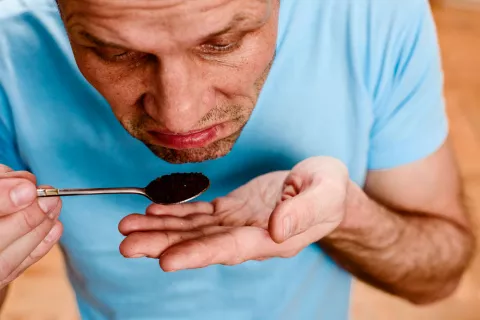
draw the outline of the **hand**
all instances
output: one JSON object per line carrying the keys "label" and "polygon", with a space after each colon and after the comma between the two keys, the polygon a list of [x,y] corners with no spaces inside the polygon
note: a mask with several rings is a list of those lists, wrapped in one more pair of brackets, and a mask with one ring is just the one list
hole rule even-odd
{"label": "hand", "polygon": [[0,289],[4,288],[30,266],[36,262],[46,254],[60,238],[63,229],[58,219],[61,207],[61,201],[57,198],[42,198],[37,200],[36,191],[36,178],[28,172],[13,171],[7,167],[0,164]]}
{"label": "hand", "polygon": [[170,271],[203,267],[214,264],[234,265],[250,260],[263,260],[275,257],[292,257],[309,245],[319,240],[334,230],[343,219],[346,191],[350,181],[346,167],[337,160],[325,157],[314,157],[301,162],[290,171],[274,172],[258,177],[224,197],[219,198],[211,203],[199,202],[168,206],[152,205],[147,209],[146,215],[133,214],[123,219],[119,225],[119,230],[126,237],[120,246],[120,251],[124,256],[134,258],[141,257],[160,258],[160,264],[163,270]]}

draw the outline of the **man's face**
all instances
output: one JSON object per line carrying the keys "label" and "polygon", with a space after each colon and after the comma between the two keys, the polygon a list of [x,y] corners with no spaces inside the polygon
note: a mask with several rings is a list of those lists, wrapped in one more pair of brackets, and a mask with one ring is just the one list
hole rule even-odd
{"label": "man's face", "polygon": [[253,110],[272,63],[275,52],[279,6],[279,0],[59,0],[59,6],[70,38],[77,63],[84,76],[108,101],[121,124],[136,138],[142,141],[158,156],[171,163],[199,162],[224,156],[230,151]]}

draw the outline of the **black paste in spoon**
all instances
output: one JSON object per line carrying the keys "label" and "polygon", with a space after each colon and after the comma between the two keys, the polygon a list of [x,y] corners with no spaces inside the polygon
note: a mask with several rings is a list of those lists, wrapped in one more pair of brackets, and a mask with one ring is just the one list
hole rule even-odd
{"label": "black paste in spoon", "polygon": [[203,192],[209,187],[210,183],[209,179],[201,173],[174,173],[160,177],[149,183],[145,189],[145,191],[148,196],[153,202],[161,204],[171,204],[183,202],[191,199],[197,196]]}

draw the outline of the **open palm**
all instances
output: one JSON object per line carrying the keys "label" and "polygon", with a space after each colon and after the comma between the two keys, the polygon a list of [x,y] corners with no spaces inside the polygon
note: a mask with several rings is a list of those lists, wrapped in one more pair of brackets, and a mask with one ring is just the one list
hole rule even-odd
{"label": "open palm", "polygon": [[[341,219],[338,214],[325,216],[320,219],[316,211],[319,198],[317,194],[326,185],[309,173],[307,165],[291,171],[279,171],[263,175],[254,179],[227,195],[210,202],[196,202],[171,206],[151,205],[147,210],[146,215],[133,214],[122,220],[118,228],[126,237],[119,249],[125,257],[141,257],[160,258],[160,266],[167,271],[203,267],[213,264],[235,265],[249,260],[262,260],[274,257],[291,257],[310,244],[318,240],[338,225]],[[331,201],[333,212],[341,211],[344,194],[337,195],[338,201]],[[292,213],[303,218],[299,220],[290,218]],[[322,203],[323,207],[329,203]]]}

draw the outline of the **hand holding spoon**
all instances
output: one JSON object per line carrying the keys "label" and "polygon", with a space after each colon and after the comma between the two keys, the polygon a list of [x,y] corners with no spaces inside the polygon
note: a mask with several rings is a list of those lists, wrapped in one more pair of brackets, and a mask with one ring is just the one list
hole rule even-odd
{"label": "hand holding spoon", "polygon": [[37,189],[37,197],[44,197],[84,195],[115,194],[134,194],[143,195],[155,203],[160,204],[177,204],[186,202],[192,200],[200,195],[208,189],[210,185],[209,179],[201,173],[172,173],[174,174],[165,175],[158,178],[149,183],[145,188],[132,187],[126,188],[104,188],[82,189]]}

